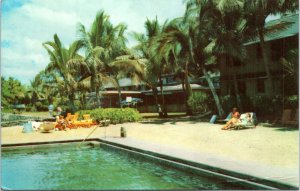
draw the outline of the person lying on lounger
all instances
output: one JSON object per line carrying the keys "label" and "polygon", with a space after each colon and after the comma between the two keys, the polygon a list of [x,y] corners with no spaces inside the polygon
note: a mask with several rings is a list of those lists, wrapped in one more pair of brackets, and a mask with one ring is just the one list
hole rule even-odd
{"label": "person lying on lounger", "polygon": [[231,119],[227,122],[225,126],[222,127],[222,130],[226,130],[229,129],[234,125],[240,122],[239,117],[240,119],[240,113],[237,111],[236,110],[233,114]]}

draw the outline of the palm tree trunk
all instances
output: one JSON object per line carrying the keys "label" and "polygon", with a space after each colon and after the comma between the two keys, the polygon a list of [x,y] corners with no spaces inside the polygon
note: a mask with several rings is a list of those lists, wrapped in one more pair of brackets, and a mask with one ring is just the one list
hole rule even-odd
{"label": "palm tree trunk", "polygon": [[203,66],[202,71],[203,73],[207,82],[208,82],[209,87],[212,93],[215,103],[217,107],[219,116],[222,117],[226,114],[225,113],[220,102],[220,100],[213,83],[205,68]]}
{"label": "palm tree trunk", "polygon": [[119,104],[120,109],[121,108],[121,104],[122,98],[121,93],[121,89],[118,79],[116,79],[118,92]]}
{"label": "palm tree trunk", "polygon": [[163,82],[161,77],[161,75],[159,79],[160,83],[160,88],[161,94],[161,98],[163,109],[163,117],[167,117],[167,111],[165,103],[164,95],[163,90]]}
{"label": "palm tree trunk", "polygon": [[156,86],[152,86],[151,88],[152,90],[155,103],[158,114],[161,115],[159,112],[158,96],[157,86],[156,88]]}
{"label": "palm tree trunk", "polygon": [[266,49],[265,45],[263,29],[258,29],[258,31],[260,42],[260,46],[263,59],[263,62],[266,74],[267,74],[267,79],[268,85],[266,89],[267,91],[266,93],[270,95],[271,91],[272,93],[273,87],[273,83],[271,74],[269,66],[268,58],[266,54]]}
{"label": "palm tree trunk", "polygon": [[[236,75],[237,74],[233,73],[233,81],[235,96],[236,96],[237,106],[239,109],[240,110],[242,111],[243,110],[241,102],[240,94],[239,93],[237,81]],[[230,64],[233,68],[234,65],[233,63],[233,59],[231,56],[229,59]]]}
{"label": "palm tree trunk", "polygon": [[[187,98],[185,87],[185,82],[183,77],[181,81],[182,85],[183,95],[183,97],[184,95],[183,100],[187,100],[186,99],[186,96]],[[185,103],[186,109],[188,107],[187,102],[185,101]]]}
{"label": "palm tree trunk", "polygon": [[71,113],[75,113],[76,112],[76,108],[74,102],[75,96],[73,93],[68,96],[69,97],[69,101],[71,112]]}
{"label": "palm tree trunk", "polygon": [[188,79],[188,60],[186,63],[184,75],[185,87],[186,103],[186,114],[188,115],[192,115],[193,113],[191,108],[188,104],[188,101],[189,99],[192,95],[192,91],[189,80]]}
{"label": "palm tree trunk", "polygon": [[100,97],[99,92],[99,88],[97,85],[95,89],[96,93],[96,105],[98,109],[100,106],[100,98],[99,100]]}

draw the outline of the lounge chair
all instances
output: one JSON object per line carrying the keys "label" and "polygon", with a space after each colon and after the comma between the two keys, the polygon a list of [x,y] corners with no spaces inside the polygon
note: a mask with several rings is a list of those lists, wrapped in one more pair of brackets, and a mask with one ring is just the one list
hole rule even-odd
{"label": "lounge chair", "polygon": [[[256,127],[258,123],[257,118],[255,113],[251,112],[249,112],[241,114],[240,118],[240,122],[237,123],[230,127],[230,129],[233,129],[238,130],[244,128],[254,128]],[[249,117],[246,115],[250,115]]]}
{"label": "lounge chair", "polygon": [[232,112],[230,112],[225,119],[221,119],[217,120],[217,123],[225,123],[229,121],[232,117]]}

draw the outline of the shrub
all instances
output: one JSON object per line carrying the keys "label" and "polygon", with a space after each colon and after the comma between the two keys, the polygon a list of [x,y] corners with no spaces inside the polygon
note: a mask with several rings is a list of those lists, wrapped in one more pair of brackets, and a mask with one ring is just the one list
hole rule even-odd
{"label": "shrub", "polygon": [[267,96],[258,95],[250,97],[250,98],[252,102],[254,110],[259,116],[263,116],[278,115],[280,114],[283,108],[283,101],[282,97],[278,95],[274,96]]}
{"label": "shrub", "polygon": [[202,92],[193,92],[192,96],[188,99],[188,104],[192,109],[193,113],[204,112],[209,111],[207,110],[212,109],[211,107],[212,103],[213,103],[211,98],[206,94],[208,93]]}
{"label": "shrub", "polygon": [[39,111],[48,111],[48,106],[43,104],[40,102],[36,102],[35,105],[36,110]]}
{"label": "shrub", "polygon": [[114,124],[126,122],[135,122],[141,120],[141,118],[142,118],[140,114],[136,109],[130,108],[120,108],[122,109],[116,108],[108,108],[104,109],[102,108],[98,108],[100,109],[88,110],[82,110],[78,112],[79,114],[79,118],[82,119],[82,115],[86,114],[90,114],[92,119],[99,120],[109,120]]}

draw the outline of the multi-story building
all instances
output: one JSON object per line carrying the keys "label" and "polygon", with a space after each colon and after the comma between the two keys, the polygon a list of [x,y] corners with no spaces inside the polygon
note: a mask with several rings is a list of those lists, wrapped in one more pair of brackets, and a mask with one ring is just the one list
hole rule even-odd
{"label": "multi-story building", "polygon": [[221,94],[224,95],[234,94],[233,83],[233,74],[235,74],[237,79],[238,87],[240,94],[244,94],[249,96],[258,95],[284,95],[284,91],[285,81],[283,80],[284,74],[284,70],[283,66],[280,62],[280,58],[285,58],[289,50],[294,49],[298,49],[299,33],[299,17],[299,14],[289,15],[284,16],[279,19],[270,21],[265,26],[266,31],[274,31],[265,35],[265,42],[266,52],[269,62],[268,63],[272,77],[273,84],[273,88],[271,92],[267,92],[269,85],[267,79],[267,75],[265,71],[262,55],[258,38],[244,44],[247,51],[246,58],[243,62],[235,60],[234,66],[230,66],[228,62],[224,62],[220,64],[220,86]]}

